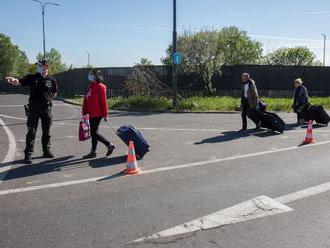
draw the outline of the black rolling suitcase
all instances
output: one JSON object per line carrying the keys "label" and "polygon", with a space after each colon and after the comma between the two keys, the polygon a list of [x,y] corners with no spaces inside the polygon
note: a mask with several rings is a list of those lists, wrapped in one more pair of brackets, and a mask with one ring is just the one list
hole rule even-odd
{"label": "black rolling suitcase", "polygon": [[142,159],[149,150],[150,147],[147,141],[144,137],[139,130],[132,126],[128,125],[122,126],[116,130],[112,127],[110,123],[108,122],[110,126],[116,133],[121,140],[127,145],[129,145],[129,141],[133,141],[134,143],[135,152],[136,154],[138,159]]}
{"label": "black rolling suitcase", "polygon": [[268,129],[282,133],[284,132],[285,128],[285,123],[277,114],[268,112],[258,114],[261,121],[261,126]]}
{"label": "black rolling suitcase", "polygon": [[324,109],[322,105],[312,105],[305,111],[304,116],[305,121],[307,122],[310,120],[312,120],[319,124],[322,124],[327,126],[330,121],[330,118],[326,111]]}

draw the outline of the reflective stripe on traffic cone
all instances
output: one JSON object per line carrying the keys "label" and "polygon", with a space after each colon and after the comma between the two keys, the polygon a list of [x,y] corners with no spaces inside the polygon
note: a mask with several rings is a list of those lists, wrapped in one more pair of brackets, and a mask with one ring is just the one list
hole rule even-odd
{"label": "reflective stripe on traffic cone", "polygon": [[134,143],[133,141],[129,141],[129,147],[127,159],[126,168],[123,172],[125,174],[130,174],[128,175],[136,174],[140,172],[140,169],[138,167],[136,156],[135,154]]}
{"label": "reflective stripe on traffic cone", "polygon": [[315,143],[315,141],[313,137],[313,133],[312,129],[313,127],[312,122],[314,121],[310,120],[308,126],[305,139],[303,142],[303,144],[308,144]]}

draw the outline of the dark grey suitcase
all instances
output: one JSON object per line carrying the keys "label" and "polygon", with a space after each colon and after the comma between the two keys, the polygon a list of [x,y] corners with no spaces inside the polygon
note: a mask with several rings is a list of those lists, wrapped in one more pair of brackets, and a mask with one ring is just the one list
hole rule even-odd
{"label": "dark grey suitcase", "polygon": [[261,113],[260,112],[259,117],[261,121],[261,126],[268,129],[282,133],[284,132],[286,124],[285,123],[277,114],[268,112],[264,112],[266,113]]}

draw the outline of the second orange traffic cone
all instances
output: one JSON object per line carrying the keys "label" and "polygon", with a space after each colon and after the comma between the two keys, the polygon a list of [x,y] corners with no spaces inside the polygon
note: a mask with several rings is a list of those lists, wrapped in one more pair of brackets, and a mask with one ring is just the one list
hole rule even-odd
{"label": "second orange traffic cone", "polygon": [[140,173],[141,170],[138,167],[137,161],[135,153],[134,142],[132,141],[130,141],[129,144],[128,156],[127,157],[126,169],[123,170],[123,173],[129,175],[136,174]]}
{"label": "second orange traffic cone", "polygon": [[315,143],[315,141],[313,137],[313,132],[312,130],[313,126],[312,122],[314,121],[310,120],[308,126],[305,139],[302,144],[308,144]]}

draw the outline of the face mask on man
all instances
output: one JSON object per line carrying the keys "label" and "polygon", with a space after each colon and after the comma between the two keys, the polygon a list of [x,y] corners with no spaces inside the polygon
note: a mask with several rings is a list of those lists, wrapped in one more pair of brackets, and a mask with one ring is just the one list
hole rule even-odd
{"label": "face mask on man", "polygon": [[94,82],[95,77],[94,79],[94,75],[88,74],[88,80],[92,82],[93,80]]}
{"label": "face mask on man", "polygon": [[43,66],[37,66],[37,72],[41,74],[45,71],[44,70]]}

